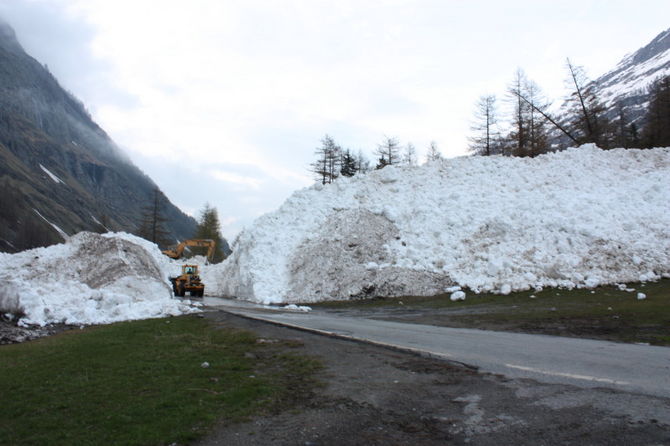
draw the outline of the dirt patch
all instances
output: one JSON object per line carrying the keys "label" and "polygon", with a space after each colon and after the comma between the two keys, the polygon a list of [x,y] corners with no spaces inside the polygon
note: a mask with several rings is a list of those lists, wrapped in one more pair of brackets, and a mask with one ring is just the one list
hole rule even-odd
{"label": "dirt patch", "polygon": [[618,393],[605,389],[583,389],[570,386],[541,384],[526,380],[510,380],[494,375],[484,374],[463,366],[361,343],[322,336],[234,316],[224,312],[210,312],[205,315],[218,324],[249,330],[284,349],[289,341],[292,350],[320,359],[324,367],[315,377],[321,384],[288,381],[286,386],[293,386],[295,397],[276,412],[257,417],[243,424],[222,423],[200,445],[402,445],[433,445],[456,444],[483,445],[518,444],[590,444],[594,445],[663,444],[670,442],[670,402],[664,399]]}
{"label": "dirt patch", "polygon": [[42,337],[51,335],[74,328],[74,326],[62,324],[54,324],[43,327],[35,326],[21,327],[17,325],[15,321],[5,319],[4,317],[0,317],[0,345],[18,343],[33,340]]}

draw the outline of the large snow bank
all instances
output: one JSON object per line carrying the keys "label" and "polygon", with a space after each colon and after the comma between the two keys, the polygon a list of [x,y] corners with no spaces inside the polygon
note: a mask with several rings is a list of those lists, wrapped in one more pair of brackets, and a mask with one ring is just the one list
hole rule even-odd
{"label": "large snow bank", "polygon": [[155,244],[125,233],[110,233],[102,235],[86,232],[82,232],[70,238],[67,243],[10,254],[0,254],[0,312],[22,315],[21,323],[43,325],[51,323],[86,324],[101,323],[181,314],[195,310],[188,303],[173,298],[171,286],[167,278],[174,266],[170,260],[159,251]]}
{"label": "large snow bank", "polygon": [[588,145],[534,158],[482,157],[463,157],[416,167],[388,167],[360,177],[342,178],[327,186],[318,184],[295,193],[277,210],[261,217],[235,240],[232,256],[222,264],[208,268],[206,282],[219,293],[264,303],[308,302],[366,296],[422,295],[438,293],[455,284],[477,292],[490,291],[504,293],[536,287],[591,287],[608,283],[651,280],[670,276],[670,148],[646,150],[604,150]]}

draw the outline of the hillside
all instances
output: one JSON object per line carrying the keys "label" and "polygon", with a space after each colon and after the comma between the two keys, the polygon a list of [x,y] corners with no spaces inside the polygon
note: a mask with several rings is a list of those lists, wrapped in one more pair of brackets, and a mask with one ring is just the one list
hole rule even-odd
{"label": "hillside", "polygon": [[[624,57],[615,68],[596,79],[593,83],[597,94],[608,110],[607,117],[611,120],[617,118],[617,108],[618,104],[622,105],[630,123],[639,121],[643,116],[649,102],[649,88],[654,81],[670,75],[670,28],[660,34],[649,43],[635,52]],[[638,127],[642,124],[638,122]]]}
{"label": "hillside", "polygon": [[[622,113],[626,127],[630,128],[633,123],[638,133],[644,128],[647,109],[650,101],[650,87],[657,81],[670,75],[670,29],[662,32],[646,45],[626,56],[611,70],[589,83],[586,88],[593,91],[594,95],[603,107],[602,120],[618,126]],[[564,127],[571,128],[571,123],[582,116],[575,116],[568,101],[563,101],[553,112]],[[573,143],[562,132],[552,127],[551,134],[552,147],[557,148],[564,147]]]}
{"label": "hillside", "polygon": [[318,184],[294,193],[279,209],[261,217],[240,234],[233,245],[233,253],[224,263],[210,267],[203,278],[218,293],[264,303],[308,302],[380,296],[433,295],[453,286],[499,293],[545,287],[590,287],[621,282],[653,280],[670,275],[670,149],[604,151],[590,145],[532,158],[493,157],[465,157],[435,162],[419,167],[389,167],[351,178],[341,178],[329,185]]}
{"label": "hillside", "polygon": [[[93,121],[81,102],[63,89],[49,71],[24,51],[11,27],[0,19],[0,183],[3,193],[0,197],[0,251],[12,252],[62,241],[68,236],[83,230],[98,231],[114,230],[132,232],[136,230],[140,222],[143,208],[151,204],[156,184],[133,164],[100,127]],[[160,192],[169,239],[181,239],[191,237],[197,223],[174,205]]]}

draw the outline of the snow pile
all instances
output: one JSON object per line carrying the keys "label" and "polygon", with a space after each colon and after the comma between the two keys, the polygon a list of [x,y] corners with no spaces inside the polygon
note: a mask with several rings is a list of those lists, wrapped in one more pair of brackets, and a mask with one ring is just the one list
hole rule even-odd
{"label": "snow pile", "polygon": [[173,298],[171,286],[167,278],[174,267],[168,258],[160,253],[156,245],[129,234],[119,233],[98,234],[83,232],[71,237],[66,243],[12,254],[0,254],[0,312],[21,315],[21,323],[43,325],[51,323],[86,324],[102,323],[181,314],[194,311],[187,301],[182,302]]}
{"label": "snow pile", "polygon": [[490,291],[502,293],[539,287],[590,287],[619,282],[652,280],[670,276],[670,149],[603,151],[588,145],[534,158],[466,157],[409,168],[388,167],[363,176],[341,178],[326,187],[318,184],[294,193],[277,211],[262,216],[236,239],[231,257],[222,264],[208,268],[206,282],[218,293],[267,304],[307,302],[358,297],[438,294],[454,284],[477,292]]}

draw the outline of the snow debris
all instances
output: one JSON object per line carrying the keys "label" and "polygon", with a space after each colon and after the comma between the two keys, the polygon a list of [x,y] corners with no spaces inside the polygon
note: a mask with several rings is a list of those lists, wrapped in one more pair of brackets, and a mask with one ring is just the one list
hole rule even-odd
{"label": "snow debris", "polygon": [[450,300],[453,301],[460,301],[465,300],[466,295],[465,292],[461,291],[454,291],[450,296]]}
{"label": "snow debris", "polygon": [[282,309],[287,310],[294,311],[309,312],[313,309],[312,308],[308,306],[300,306],[293,304],[288,304],[290,305],[283,306]]}
{"label": "snow debris", "polygon": [[201,366],[203,368],[209,368],[210,366],[209,362],[206,362],[206,361],[202,363]]}
{"label": "snow debris", "polygon": [[18,325],[44,325],[52,323],[81,324],[95,324],[180,314],[198,311],[187,303],[173,298],[171,286],[167,278],[173,267],[170,260],[160,252],[155,244],[126,233],[108,233],[103,235],[87,232],[82,232],[69,238],[66,243],[10,254],[0,253],[0,282],[4,284],[0,291],[0,312],[22,315]]}
{"label": "snow debris", "polygon": [[637,300],[642,300],[646,299],[646,294],[642,293],[637,293]]}
{"label": "snow debris", "polygon": [[294,192],[278,210],[260,217],[236,238],[231,256],[224,263],[207,268],[206,282],[216,293],[267,304],[298,303],[377,296],[434,295],[456,285],[473,291],[502,293],[547,287],[592,288],[602,285],[670,277],[670,147],[647,150],[601,150],[591,144],[533,158],[489,157],[463,157],[431,163],[417,168],[391,167]]}

